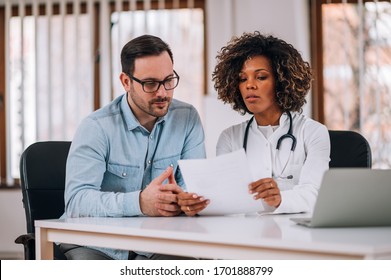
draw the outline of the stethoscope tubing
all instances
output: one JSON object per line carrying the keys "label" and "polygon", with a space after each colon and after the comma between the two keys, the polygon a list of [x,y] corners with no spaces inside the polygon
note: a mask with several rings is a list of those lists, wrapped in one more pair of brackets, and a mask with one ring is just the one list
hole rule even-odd
{"label": "stethoscope tubing", "polygon": [[[294,151],[296,147],[297,142],[296,138],[292,133],[292,125],[293,121],[291,113],[288,111],[286,112],[289,118],[289,128],[286,134],[283,135],[278,139],[276,149],[279,150],[281,143],[285,138],[290,138],[292,141],[291,147],[291,151]],[[252,122],[253,122],[254,118],[254,115],[249,121],[246,126],[244,137],[243,146],[244,150],[247,151],[247,146],[249,130]]]}
{"label": "stethoscope tubing", "polygon": [[[296,138],[292,133],[292,127],[293,121],[291,113],[288,111],[286,112],[289,118],[289,128],[286,134],[282,135],[277,141],[276,150],[279,150],[281,143],[284,139],[289,138],[292,140],[291,148],[290,150],[288,159],[284,167],[282,168],[281,175],[276,177],[290,179],[293,179],[293,175],[289,175],[285,177],[280,176],[284,173],[284,171],[287,166],[292,153],[295,150],[297,142]],[[244,137],[243,147],[246,152],[249,132],[250,126],[254,119],[254,115],[249,121],[246,126]]]}

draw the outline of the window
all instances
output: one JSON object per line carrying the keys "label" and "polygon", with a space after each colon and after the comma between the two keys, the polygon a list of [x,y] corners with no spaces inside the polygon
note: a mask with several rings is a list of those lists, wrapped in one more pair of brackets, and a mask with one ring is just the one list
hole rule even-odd
{"label": "window", "polygon": [[0,185],[14,185],[19,176],[19,160],[21,154],[32,142],[54,140],[71,140],[80,121],[94,110],[105,105],[114,98],[124,93],[118,78],[121,70],[119,56],[123,45],[132,38],[147,33],[157,35],[171,45],[174,55],[175,68],[181,78],[180,84],[175,92],[175,98],[194,104],[198,110],[202,111],[202,97],[205,91],[204,26],[204,0],[171,0],[117,1],[95,0],[49,1],[43,2],[25,0],[16,5],[8,1],[3,7],[0,3],[0,80],[0,158]]}
{"label": "window", "polygon": [[317,100],[314,110],[316,117],[330,129],[339,130],[353,130],[362,133],[370,144],[372,151],[374,168],[391,168],[391,113],[389,105],[391,101],[391,82],[388,78],[391,74],[391,3],[384,1],[312,1],[312,10],[313,65],[316,70],[315,100]]}
{"label": "window", "polygon": [[[202,114],[202,109],[203,95],[205,91],[204,78],[205,77],[204,70],[205,65],[204,60],[204,25],[203,8],[199,7],[194,7],[194,2],[190,3],[186,3],[187,7],[180,8],[178,0],[175,6],[174,2],[171,10],[157,6],[155,10],[150,7],[143,7],[144,9],[137,10],[137,6],[130,6],[127,10],[115,11],[111,14],[112,30],[111,28],[112,56],[112,79],[114,82],[118,81],[121,70],[120,59],[120,53],[123,46],[132,38],[145,34],[152,34],[160,37],[169,44],[173,52],[174,60],[174,68],[180,77],[180,82],[174,93],[174,98],[187,102],[195,106],[199,113]],[[113,83],[114,91],[114,97],[123,94],[123,89],[120,83]]]}
{"label": "window", "polygon": [[5,38],[6,60],[5,64],[7,89],[5,106],[7,114],[4,122],[7,129],[0,139],[1,143],[6,143],[7,154],[2,152],[1,156],[6,168],[1,169],[1,182],[6,181],[8,185],[14,184],[14,179],[19,177],[19,159],[23,150],[33,142],[49,140],[70,140],[80,120],[93,110],[92,70],[93,62],[91,57],[92,47],[88,36],[91,32],[91,26],[88,21],[91,15],[87,13],[86,4],[73,5],[64,3],[50,5],[39,4],[35,1],[33,5],[5,6]]}
{"label": "window", "polygon": [[10,85],[8,124],[11,128],[8,132],[10,141],[10,148],[11,176],[17,179],[19,175],[19,158],[24,149],[32,143],[37,141],[54,140],[71,140],[75,130],[80,120],[93,110],[92,75],[90,67],[92,63],[90,55],[89,36],[91,28],[88,23],[89,15],[72,13],[65,15],[47,13],[43,15],[21,17],[17,15],[10,18],[9,25],[11,35],[9,41],[9,87]]}

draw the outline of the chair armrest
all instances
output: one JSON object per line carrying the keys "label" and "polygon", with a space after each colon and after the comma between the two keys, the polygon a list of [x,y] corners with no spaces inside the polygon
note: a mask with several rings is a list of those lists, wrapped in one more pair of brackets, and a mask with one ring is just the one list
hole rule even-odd
{"label": "chair armrest", "polygon": [[[19,236],[15,239],[15,243],[18,244],[22,244],[24,247],[24,254],[25,260],[34,260],[36,259],[35,252],[35,235],[31,233],[27,233],[29,234],[24,234]],[[57,244],[54,244],[54,258],[58,260],[66,260],[66,256],[62,253]]]}
{"label": "chair armrest", "polygon": [[35,235],[31,233],[27,233],[29,234],[24,234],[19,236],[15,239],[15,243],[18,244],[24,244],[22,245],[28,244],[32,239],[35,243]]}
{"label": "chair armrest", "polygon": [[18,244],[22,244],[24,247],[24,254],[25,260],[34,260],[35,258],[35,235],[31,233],[27,233],[29,234],[24,234],[19,236],[15,239],[15,243]]}

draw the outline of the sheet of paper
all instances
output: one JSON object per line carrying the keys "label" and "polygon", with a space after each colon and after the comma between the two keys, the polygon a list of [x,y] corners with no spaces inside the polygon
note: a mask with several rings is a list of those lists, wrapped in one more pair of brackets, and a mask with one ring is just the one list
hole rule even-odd
{"label": "sheet of paper", "polygon": [[210,200],[210,204],[205,209],[198,214],[202,215],[218,215],[246,213],[260,211],[264,209],[262,200],[254,200],[252,195],[248,191],[248,185],[252,180],[247,159],[243,148],[232,153],[219,156],[214,158],[204,159],[180,160],[178,161],[188,192],[193,192]]}

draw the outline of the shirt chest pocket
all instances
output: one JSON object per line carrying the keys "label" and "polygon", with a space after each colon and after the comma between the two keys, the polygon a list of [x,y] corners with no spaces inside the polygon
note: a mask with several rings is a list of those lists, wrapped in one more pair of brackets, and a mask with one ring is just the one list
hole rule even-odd
{"label": "shirt chest pocket", "polygon": [[155,173],[153,177],[156,177],[161,174],[164,170],[170,166],[172,166],[174,169],[174,175],[176,171],[178,166],[178,161],[180,158],[180,154],[176,155],[159,159],[155,160],[153,163],[153,172]]}
{"label": "shirt chest pocket", "polygon": [[134,166],[129,165],[111,164],[109,163],[103,179],[102,186],[103,191],[126,192],[138,190],[140,188],[142,179],[142,172],[141,167],[136,165]]}

